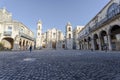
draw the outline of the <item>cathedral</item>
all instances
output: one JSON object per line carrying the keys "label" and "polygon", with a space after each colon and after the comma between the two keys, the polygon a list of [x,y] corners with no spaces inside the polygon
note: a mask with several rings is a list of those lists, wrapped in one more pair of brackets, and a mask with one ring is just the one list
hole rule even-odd
{"label": "cathedral", "polygon": [[37,29],[36,44],[36,48],[38,49],[42,48],[53,49],[73,49],[73,38],[72,25],[68,22],[66,26],[66,30],[65,35],[59,30],[58,30],[55,28],[50,29],[48,30],[44,33],[42,33],[42,22],[40,21],[38,21],[37,25]]}

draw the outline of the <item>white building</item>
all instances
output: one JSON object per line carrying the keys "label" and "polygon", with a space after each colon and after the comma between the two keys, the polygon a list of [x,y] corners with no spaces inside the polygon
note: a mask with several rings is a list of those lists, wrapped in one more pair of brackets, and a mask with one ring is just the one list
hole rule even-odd
{"label": "white building", "polygon": [[47,32],[43,33],[42,32],[42,22],[40,21],[38,21],[37,28],[37,33],[36,44],[36,48],[40,48],[40,47],[44,48],[53,49],[64,49],[65,48],[64,37],[63,33],[61,31],[54,28],[53,29],[49,29]]}
{"label": "white building", "polygon": [[0,43],[2,43],[6,49],[20,50],[24,50],[28,48],[30,45],[34,46],[34,35],[32,31],[30,29],[20,22],[12,19],[12,14],[10,13],[4,8],[5,9],[0,9]]}
{"label": "white building", "polygon": [[107,49],[108,50],[120,50],[120,0],[110,0],[108,4],[88,23],[87,23],[85,27],[79,34],[79,37],[80,47],[81,45],[80,49],[88,50],[90,49],[97,50],[101,50],[99,51]]}
{"label": "white building", "polygon": [[73,31],[73,49],[79,49],[80,48],[79,43],[79,39],[78,41],[79,36],[80,35],[78,35],[83,28],[85,27],[83,26],[77,26]]}

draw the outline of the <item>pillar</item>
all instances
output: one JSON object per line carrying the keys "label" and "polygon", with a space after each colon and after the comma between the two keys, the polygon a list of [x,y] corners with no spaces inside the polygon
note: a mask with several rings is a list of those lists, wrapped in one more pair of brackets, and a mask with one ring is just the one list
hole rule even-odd
{"label": "pillar", "polygon": [[112,47],[110,34],[108,34],[108,45],[110,52],[112,49]]}
{"label": "pillar", "polygon": [[95,49],[94,39],[94,37],[91,41],[92,45],[91,43],[92,46],[91,47],[94,51]]}
{"label": "pillar", "polygon": [[102,50],[101,45],[101,40],[99,35],[98,39],[99,43],[99,50],[101,51]]}
{"label": "pillar", "polygon": [[19,50],[19,38],[17,38],[14,40],[13,49],[14,50]]}

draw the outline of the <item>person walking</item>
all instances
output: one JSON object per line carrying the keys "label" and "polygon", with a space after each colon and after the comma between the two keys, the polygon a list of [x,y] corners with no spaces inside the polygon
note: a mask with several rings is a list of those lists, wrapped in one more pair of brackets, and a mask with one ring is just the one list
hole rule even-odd
{"label": "person walking", "polygon": [[32,44],[29,49],[31,53],[32,49]]}

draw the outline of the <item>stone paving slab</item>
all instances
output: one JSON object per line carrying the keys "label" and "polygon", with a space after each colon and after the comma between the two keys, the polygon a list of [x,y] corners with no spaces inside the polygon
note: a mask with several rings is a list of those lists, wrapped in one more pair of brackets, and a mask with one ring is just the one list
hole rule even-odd
{"label": "stone paving slab", "polygon": [[22,51],[4,52],[0,52],[0,80],[120,80],[120,53],[118,52],[110,53],[112,52],[97,52],[73,50],[38,50],[36,51],[32,51],[31,53],[28,51]]}

